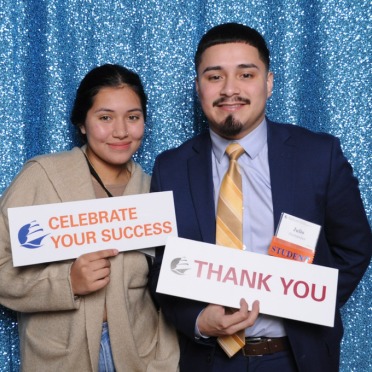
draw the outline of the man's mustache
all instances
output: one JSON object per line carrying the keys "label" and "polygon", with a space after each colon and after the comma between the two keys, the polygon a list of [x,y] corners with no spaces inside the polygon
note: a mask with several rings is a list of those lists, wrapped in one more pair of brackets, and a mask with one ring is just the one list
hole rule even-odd
{"label": "man's mustache", "polygon": [[213,107],[214,107],[223,103],[228,103],[241,102],[246,104],[250,104],[251,103],[249,99],[243,97],[238,96],[231,98],[225,97],[221,97],[213,102]]}

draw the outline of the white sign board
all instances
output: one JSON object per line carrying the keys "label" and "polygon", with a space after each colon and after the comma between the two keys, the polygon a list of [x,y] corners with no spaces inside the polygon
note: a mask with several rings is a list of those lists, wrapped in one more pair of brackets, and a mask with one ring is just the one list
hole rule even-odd
{"label": "white sign board", "polygon": [[157,292],[235,308],[239,308],[239,299],[244,298],[251,307],[254,300],[260,300],[260,312],[265,314],[333,327],[337,286],[338,270],[300,262],[213,245],[175,237],[169,237],[165,249],[158,285]]}
{"label": "white sign board", "polygon": [[14,266],[20,266],[75,258],[85,253],[112,248],[122,251],[141,249],[164,245],[168,236],[177,236],[177,229],[174,206],[173,192],[160,192],[135,195],[42,205],[13,208],[8,209],[12,253]]}

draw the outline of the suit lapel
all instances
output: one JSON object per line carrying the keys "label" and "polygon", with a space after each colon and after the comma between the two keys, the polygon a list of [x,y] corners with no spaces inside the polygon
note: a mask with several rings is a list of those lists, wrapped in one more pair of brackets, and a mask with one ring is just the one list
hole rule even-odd
{"label": "suit lapel", "polygon": [[281,213],[285,212],[290,214],[294,214],[294,199],[295,171],[295,147],[290,142],[291,135],[285,125],[277,124],[268,121],[268,156],[271,182],[274,220],[274,225],[275,231],[280,219]]}
{"label": "suit lapel", "polygon": [[188,159],[188,171],[190,188],[195,212],[196,213],[200,230],[202,241],[215,244],[215,211],[213,189],[212,169],[211,160],[211,143],[209,134],[200,137],[200,140],[194,144],[195,155]]}
{"label": "suit lapel", "polygon": [[[295,146],[292,145],[290,140],[291,136],[286,126],[284,125],[273,123],[268,120],[268,156],[271,182],[274,218],[274,228],[276,229],[280,219],[281,213],[285,212],[291,214],[295,214],[293,199],[294,201],[295,169]],[[188,171],[190,188],[195,211],[198,220],[198,224],[203,241],[215,244],[215,211],[213,189],[212,169],[211,158],[211,143],[209,134],[200,137],[199,141],[194,144],[194,155],[188,159]]]}

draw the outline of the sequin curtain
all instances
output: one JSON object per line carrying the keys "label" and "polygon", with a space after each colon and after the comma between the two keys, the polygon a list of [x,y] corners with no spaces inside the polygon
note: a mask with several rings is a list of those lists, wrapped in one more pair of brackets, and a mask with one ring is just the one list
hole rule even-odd
{"label": "sequin curtain", "polygon": [[[0,194],[6,188],[26,160],[35,155],[70,149],[76,142],[68,119],[75,91],[80,80],[91,68],[104,63],[119,63],[135,70],[141,75],[149,97],[149,115],[144,143],[136,158],[149,174],[157,153],[178,145],[203,129],[205,125],[193,86],[194,75],[193,56],[198,40],[207,29],[222,22],[233,21],[248,24],[263,33],[272,51],[272,69],[275,74],[275,88],[268,106],[268,116],[273,120],[293,123],[318,131],[325,131],[338,136],[359,180],[363,199],[370,221],[372,221],[371,154],[371,25],[372,13],[370,0],[233,0],[132,0],[0,0]],[[341,371],[371,371],[371,267],[343,311],[345,334],[342,346]],[[19,367],[19,350],[16,317],[13,311],[0,307],[0,371],[16,371]]]}

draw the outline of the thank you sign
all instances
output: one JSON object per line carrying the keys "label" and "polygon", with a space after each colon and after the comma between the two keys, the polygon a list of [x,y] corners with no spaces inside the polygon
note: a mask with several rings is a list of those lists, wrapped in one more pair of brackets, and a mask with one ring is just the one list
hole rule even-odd
{"label": "thank you sign", "polygon": [[335,306],[338,274],[338,270],[315,265],[307,265],[297,261],[287,260],[276,257],[243,251],[175,237],[169,237],[167,241],[157,288],[157,292],[235,308],[239,308],[239,301],[243,297],[251,306],[254,300],[260,300],[260,312],[265,314],[333,327],[334,323]]}
{"label": "thank you sign", "polygon": [[177,232],[173,196],[173,192],[160,192],[119,197],[98,199],[24,207],[12,208],[8,209],[12,253],[14,266],[20,266],[75,258],[85,253],[111,248],[115,248],[121,251],[141,249],[164,245],[168,236],[177,236]]}

